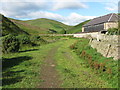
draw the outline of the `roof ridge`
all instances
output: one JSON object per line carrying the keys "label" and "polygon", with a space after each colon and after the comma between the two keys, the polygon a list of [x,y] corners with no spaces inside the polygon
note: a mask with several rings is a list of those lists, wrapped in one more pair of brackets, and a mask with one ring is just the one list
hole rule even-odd
{"label": "roof ridge", "polygon": [[105,15],[101,16],[103,15],[93,18],[93,19],[97,19],[103,17],[104,17],[111,14],[111,15],[116,13],[110,13]]}
{"label": "roof ridge", "polygon": [[114,13],[112,13],[108,20],[108,23],[110,21]]}

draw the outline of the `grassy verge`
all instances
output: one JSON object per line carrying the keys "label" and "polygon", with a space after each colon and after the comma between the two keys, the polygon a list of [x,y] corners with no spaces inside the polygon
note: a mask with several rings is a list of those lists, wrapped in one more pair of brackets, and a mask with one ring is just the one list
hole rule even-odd
{"label": "grassy verge", "polygon": [[96,51],[96,49],[91,48],[88,44],[89,41],[86,39],[82,40],[80,40],[69,47],[71,48],[75,51],[80,58],[84,60],[87,67],[92,69],[92,71],[94,71],[96,75],[97,75],[107,82],[113,87],[111,88],[117,88],[118,86],[118,61],[114,61],[113,58],[108,58],[104,57],[99,53]]}
{"label": "grassy verge", "polygon": [[[110,88],[112,87],[106,80],[100,79],[102,78],[91,69],[92,68],[87,67],[86,60],[83,60],[85,59],[79,57],[75,52],[75,51],[70,49],[69,47],[78,41],[77,39],[71,39],[69,40],[68,40],[62,44],[62,45],[58,50],[55,56],[55,57],[57,64],[57,69],[59,72],[61,76],[61,78],[63,82],[62,87],[67,88]],[[82,47],[81,44],[78,46],[81,46],[81,48],[85,48],[83,46],[87,45],[89,41],[85,39],[79,39],[84,42],[80,42],[82,43]]]}

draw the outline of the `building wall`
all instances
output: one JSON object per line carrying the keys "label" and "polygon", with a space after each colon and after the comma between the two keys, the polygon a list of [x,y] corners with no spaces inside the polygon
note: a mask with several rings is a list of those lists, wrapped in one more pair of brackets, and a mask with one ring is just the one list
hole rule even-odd
{"label": "building wall", "polygon": [[84,27],[82,27],[82,32],[84,32]]}
{"label": "building wall", "polygon": [[106,22],[108,23],[104,23],[91,26],[83,27],[82,28],[82,32],[89,32],[98,31],[98,32],[102,30],[108,30],[110,28],[117,28],[118,26],[118,22]]}
{"label": "building wall", "polygon": [[99,24],[87,26],[84,27],[84,32],[98,32],[102,30],[104,30],[104,23],[100,23],[102,24]]}
{"label": "building wall", "polygon": [[107,30],[110,28],[117,28],[118,26],[118,22],[106,22],[108,23],[104,23],[104,29]]}

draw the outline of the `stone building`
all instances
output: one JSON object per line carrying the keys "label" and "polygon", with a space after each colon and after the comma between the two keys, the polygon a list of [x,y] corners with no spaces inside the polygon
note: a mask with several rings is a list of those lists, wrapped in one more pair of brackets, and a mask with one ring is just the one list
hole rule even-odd
{"label": "stone building", "polygon": [[117,28],[118,26],[118,15],[114,13],[110,13],[112,14],[109,14],[95,18],[90,21],[84,25],[83,24],[82,31],[83,32],[95,32],[106,31],[110,28]]}

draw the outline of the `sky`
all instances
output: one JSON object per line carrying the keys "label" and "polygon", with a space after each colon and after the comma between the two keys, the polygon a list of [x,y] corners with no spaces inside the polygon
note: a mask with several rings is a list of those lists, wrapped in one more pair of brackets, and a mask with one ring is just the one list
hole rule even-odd
{"label": "sky", "polygon": [[111,13],[118,13],[118,4],[119,0],[1,0],[0,3],[0,13],[8,17],[20,20],[28,20],[42,18],[46,18],[58,21],[68,25],[76,25],[84,21],[95,18],[96,17],[104,15]]}

